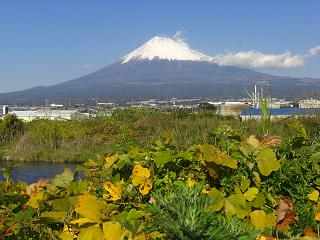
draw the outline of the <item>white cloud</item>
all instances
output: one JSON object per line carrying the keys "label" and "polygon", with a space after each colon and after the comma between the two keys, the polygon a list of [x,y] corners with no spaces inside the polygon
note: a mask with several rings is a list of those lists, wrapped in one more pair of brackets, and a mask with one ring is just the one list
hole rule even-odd
{"label": "white cloud", "polygon": [[304,54],[294,54],[289,51],[283,53],[277,54],[269,54],[254,50],[247,51],[233,52],[229,52],[222,54],[218,54],[212,57],[212,61],[220,65],[227,65],[243,67],[252,68],[292,68],[302,66],[304,65],[306,60],[319,54],[320,54],[320,45],[310,49]]}
{"label": "white cloud", "polygon": [[172,39],[181,44],[183,44],[187,46],[188,46],[187,39],[185,37],[185,30],[180,30],[176,32],[172,38]]}
{"label": "white cloud", "polygon": [[[278,54],[266,53],[256,50],[243,51],[233,52],[227,52],[218,54],[210,57],[212,62],[216,63],[220,65],[226,65],[243,67],[248,68],[283,68],[285,69],[298,67],[304,65],[307,60],[316,56],[320,54],[320,44],[308,50],[304,53],[300,54],[296,54],[289,51],[286,51]],[[183,44],[188,47],[187,39],[185,36],[186,31],[184,29],[178,31],[173,35],[172,39],[181,44]],[[243,45],[245,48],[246,44]]]}
{"label": "white cloud", "polygon": [[320,45],[317,46],[313,48],[309,49],[308,53],[307,54],[306,53],[307,57],[312,57],[318,55],[320,52]]}

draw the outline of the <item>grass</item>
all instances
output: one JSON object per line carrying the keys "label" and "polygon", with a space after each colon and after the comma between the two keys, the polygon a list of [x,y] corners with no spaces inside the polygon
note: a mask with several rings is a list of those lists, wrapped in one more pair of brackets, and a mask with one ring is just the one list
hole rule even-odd
{"label": "grass", "polygon": [[237,130],[241,136],[247,137],[253,134],[261,138],[266,132],[284,137],[289,137],[293,134],[292,126],[302,124],[305,126],[308,135],[313,136],[319,136],[320,130],[319,122],[320,117],[281,119],[275,119],[264,124],[256,120],[250,120],[243,122],[238,118],[234,117],[224,117],[208,112],[203,111],[196,113],[189,113],[181,110],[170,112],[162,112],[158,110],[138,109],[131,109],[127,110],[118,110],[110,117],[99,117],[91,119],[71,122],[62,122],[46,120],[38,120],[25,124],[24,131],[19,134],[7,145],[5,149],[0,149],[0,157],[7,148],[12,156],[13,160],[32,161],[67,162],[82,162],[90,158],[94,158],[98,155],[102,155],[108,150],[122,150],[124,151],[132,146],[140,146],[147,147],[162,136],[163,131],[171,131],[176,144],[182,146],[188,146],[201,143],[210,142],[212,133],[214,133],[219,126],[225,125]]}
{"label": "grass", "polygon": [[5,147],[0,147],[0,160],[2,160],[3,159],[5,154],[6,154],[7,148]]}

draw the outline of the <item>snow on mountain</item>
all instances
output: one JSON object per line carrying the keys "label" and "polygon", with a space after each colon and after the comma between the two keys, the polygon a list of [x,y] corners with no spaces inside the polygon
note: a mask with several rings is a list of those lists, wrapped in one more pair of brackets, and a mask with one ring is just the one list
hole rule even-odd
{"label": "snow on mountain", "polygon": [[198,51],[191,49],[186,43],[172,39],[167,37],[155,36],[147,42],[130,53],[125,56],[121,59],[121,63],[123,64],[133,60],[151,60],[155,59],[170,60],[175,60],[198,61],[210,61],[211,59],[210,57]]}

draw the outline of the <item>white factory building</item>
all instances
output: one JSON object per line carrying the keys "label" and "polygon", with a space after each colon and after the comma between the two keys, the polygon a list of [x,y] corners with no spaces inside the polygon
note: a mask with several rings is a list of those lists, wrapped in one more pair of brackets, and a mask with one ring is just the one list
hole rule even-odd
{"label": "white factory building", "polygon": [[77,110],[55,110],[47,109],[49,110],[44,109],[38,110],[26,110],[16,111],[16,110],[8,112],[7,108],[3,107],[2,116],[9,113],[10,114],[15,114],[16,116],[24,121],[28,122],[37,119],[61,120],[64,121],[73,120],[81,118],[84,118],[85,116]]}

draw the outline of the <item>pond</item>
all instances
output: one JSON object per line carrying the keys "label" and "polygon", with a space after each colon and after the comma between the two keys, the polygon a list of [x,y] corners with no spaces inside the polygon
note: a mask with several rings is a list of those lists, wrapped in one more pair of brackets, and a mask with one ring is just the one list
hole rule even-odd
{"label": "pond", "polygon": [[[76,169],[77,163],[59,163],[37,162],[20,162],[4,161],[0,161],[0,168],[9,168],[14,167],[10,171],[11,173],[9,177],[15,181],[20,180],[30,184],[35,182],[41,178],[45,179],[49,179],[58,174],[62,172],[66,167],[74,171]],[[1,171],[0,173],[0,181],[4,180]]]}

